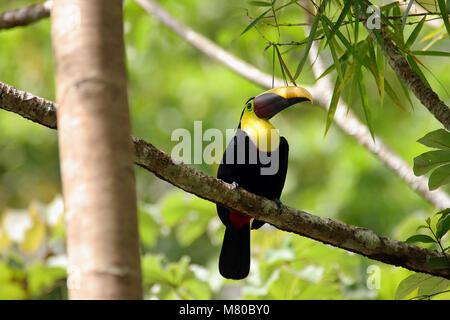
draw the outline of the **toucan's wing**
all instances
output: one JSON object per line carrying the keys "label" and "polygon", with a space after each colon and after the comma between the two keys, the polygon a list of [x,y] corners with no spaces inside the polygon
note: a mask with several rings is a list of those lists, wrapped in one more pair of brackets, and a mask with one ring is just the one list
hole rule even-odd
{"label": "toucan's wing", "polygon": [[[282,191],[285,181],[288,167],[289,145],[287,141],[283,136],[280,140],[279,153],[279,167],[277,172],[271,180],[271,187],[270,185],[271,190],[269,198],[274,199],[280,199]],[[259,220],[254,219],[250,228],[255,229],[259,229],[266,222]]]}

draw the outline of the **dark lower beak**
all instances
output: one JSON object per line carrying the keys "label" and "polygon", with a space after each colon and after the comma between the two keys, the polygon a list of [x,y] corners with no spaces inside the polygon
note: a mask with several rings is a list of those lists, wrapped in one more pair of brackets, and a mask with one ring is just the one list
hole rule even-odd
{"label": "dark lower beak", "polygon": [[254,98],[254,111],[256,115],[260,118],[269,119],[281,111],[294,104],[301,102],[308,101],[313,102],[313,99],[310,93],[305,89],[301,87],[280,87],[265,92],[259,95]]}

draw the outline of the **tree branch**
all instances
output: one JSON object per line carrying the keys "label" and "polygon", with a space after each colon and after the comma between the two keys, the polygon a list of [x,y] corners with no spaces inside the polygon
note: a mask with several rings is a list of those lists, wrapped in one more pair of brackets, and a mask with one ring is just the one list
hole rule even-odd
{"label": "tree branch", "polygon": [[[281,216],[275,202],[249,192],[241,188],[236,189],[231,185],[201,172],[185,164],[174,161],[168,154],[158,149],[146,141],[133,137],[136,164],[152,172],[158,177],[188,192],[231,209],[269,223],[282,230],[294,233],[362,255],[372,259],[393,265],[450,279],[450,269],[434,269],[429,267],[426,262],[432,257],[444,257],[441,253],[384,237],[378,235],[371,230],[347,225],[330,219],[318,217],[304,211],[298,210],[284,205]],[[28,119],[54,129],[56,128],[56,113],[57,105],[52,102],[22,91],[0,82],[0,108],[19,114]]]}
{"label": "tree branch", "polygon": [[50,10],[52,5],[52,1],[45,1],[47,2],[40,3],[26,7],[1,13],[0,14],[0,29],[6,29],[13,28],[19,26],[25,26],[42,19],[50,16]]}
{"label": "tree branch", "polygon": [[[438,121],[442,123],[447,130],[450,130],[450,109],[439,97],[419,76],[410,66],[398,48],[394,43],[381,23],[380,25],[380,29],[377,29],[383,41],[384,47],[379,43],[373,30],[367,27],[367,21],[363,21],[364,26],[387,60],[392,69],[395,71],[400,78],[419,100],[435,117]],[[361,1],[360,6],[360,17],[365,18],[365,12],[367,12],[367,5]]]}
{"label": "tree branch", "polygon": [[[373,141],[367,126],[360,122],[351,110],[347,112],[347,106],[341,98],[333,121],[347,134],[356,140],[359,144],[367,149],[385,165],[397,175],[422,197],[430,203],[437,209],[444,209],[450,206],[450,198],[446,193],[439,190],[429,191],[426,177],[416,177],[410,165],[384,143],[382,139],[376,136],[376,145]],[[202,52],[248,80],[264,88],[272,88],[272,76],[234,56],[194,30],[178,21],[160,6],[152,0],[136,0],[147,12],[153,15],[182,38]],[[305,87],[313,94],[316,103],[325,109],[328,108],[334,87],[328,78],[322,78],[312,87]],[[319,63],[317,60],[313,67],[316,78],[323,72],[317,72]],[[281,79],[275,78],[275,87],[285,85]],[[46,10],[50,10],[51,0],[41,4]],[[22,14],[22,21],[20,25],[25,25],[25,21],[33,21]],[[32,12],[23,8],[24,12]],[[34,101],[30,101],[30,108]]]}

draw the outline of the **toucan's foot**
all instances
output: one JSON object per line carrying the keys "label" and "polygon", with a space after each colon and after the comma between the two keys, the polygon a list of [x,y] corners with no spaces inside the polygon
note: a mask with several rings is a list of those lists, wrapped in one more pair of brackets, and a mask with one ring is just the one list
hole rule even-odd
{"label": "toucan's foot", "polygon": [[283,209],[282,211],[283,204],[280,199],[276,198],[272,200],[276,203],[276,204],[278,208],[279,214],[282,214]]}
{"label": "toucan's foot", "polygon": [[232,188],[235,189],[235,190],[239,188],[239,184],[235,181],[234,181],[230,184],[234,187]]}

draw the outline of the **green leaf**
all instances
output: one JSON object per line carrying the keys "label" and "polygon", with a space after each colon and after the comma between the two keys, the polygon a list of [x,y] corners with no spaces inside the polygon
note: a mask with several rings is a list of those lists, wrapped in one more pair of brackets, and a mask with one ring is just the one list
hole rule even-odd
{"label": "green leaf", "polygon": [[450,212],[450,208],[446,208],[446,209],[440,211],[434,214],[437,215],[441,215],[441,216],[438,221],[439,221],[446,217]]}
{"label": "green leaf", "polygon": [[430,190],[434,190],[443,185],[450,183],[450,164],[447,164],[436,169],[430,176],[428,184]]}
{"label": "green leaf", "polygon": [[450,52],[438,51],[411,51],[410,53],[414,55],[420,55],[431,56],[435,56],[450,57]]}
{"label": "green leaf", "polygon": [[427,295],[427,296],[435,294],[443,291],[447,289],[450,284],[450,280],[440,277],[433,276],[423,282],[419,285],[418,295],[420,296]]}
{"label": "green leaf", "polygon": [[415,273],[402,280],[397,288],[395,295],[395,299],[397,300],[405,298],[407,296],[421,285],[421,284],[432,276],[430,275],[419,273]]}
{"label": "green leaf", "polygon": [[406,28],[405,27],[406,22],[408,15],[409,12],[411,8],[413,3],[414,3],[414,0],[409,0],[409,2],[404,12],[402,22],[402,29]]}
{"label": "green leaf", "polygon": [[261,1],[249,1],[248,3],[253,6],[266,7],[271,7],[272,5],[273,4]]}
{"label": "green leaf", "polygon": [[427,263],[428,266],[434,269],[445,269],[450,268],[450,264],[447,257],[431,257]]}
{"label": "green leaf", "polygon": [[337,31],[340,27],[345,17],[349,11],[350,7],[351,7],[352,1],[345,1],[345,3],[344,7],[341,12],[336,23],[331,25],[330,28],[331,28],[331,32],[329,36],[330,39],[334,39],[333,38]]}
{"label": "green leaf", "polygon": [[385,58],[380,49],[377,47],[376,53],[376,57],[377,67],[379,78],[379,89],[380,103],[380,107],[384,106],[383,105],[384,97],[384,91],[385,91],[384,87],[385,79],[384,75],[385,69]]}
{"label": "green leaf", "polygon": [[[425,22],[426,16],[424,16],[422,20],[419,22],[410,35],[406,42],[405,46],[405,50],[408,50],[413,44],[417,38]],[[413,2],[413,0],[410,1]]]}
{"label": "green leaf", "polygon": [[413,170],[415,175],[418,176],[423,175],[429,171],[437,166],[450,162],[450,151],[442,150],[438,150],[434,151],[430,151],[422,154],[414,158],[414,165]]}
{"label": "green leaf", "polygon": [[401,109],[406,110],[405,106],[401,103],[401,101],[387,79],[385,77],[384,83],[384,87],[386,92],[394,103],[401,108]]}
{"label": "green leaf", "polygon": [[336,69],[341,82],[343,82],[343,74],[342,70],[336,49],[334,45],[335,44],[334,40],[330,37],[330,34],[327,26],[325,22],[322,20],[322,24],[324,32],[328,40],[328,43],[330,50],[334,63]]}
{"label": "green leaf", "polygon": [[422,229],[427,229],[430,227],[426,225],[421,225],[416,228],[416,232],[420,231]]}
{"label": "green leaf", "polygon": [[445,150],[450,150],[450,133],[444,129],[439,129],[429,133],[417,141],[420,143],[425,145],[429,147],[442,149]]}
{"label": "green leaf", "polygon": [[321,12],[320,8],[322,8],[325,4],[327,0],[324,0],[315,17],[312,25],[310,31],[304,53],[298,65],[294,76],[294,80],[296,80],[302,71],[308,57],[309,52],[316,33],[319,20],[321,16]]}
{"label": "green leaf", "polygon": [[450,228],[450,215],[447,215],[447,216],[438,222],[436,226],[436,237],[437,239],[441,239],[448,231]]}
{"label": "green leaf", "polygon": [[450,25],[449,16],[448,18],[449,13],[446,5],[445,0],[437,0],[444,24],[446,28],[448,36],[449,34],[450,36]]}
{"label": "green leaf", "polygon": [[406,57],[407,60],[410,66],[419,77],[421,78],[423,82],[429,86],[430,86],[425,76],[416,62],[414,57],[408,54]]}
{"label": "green leaf", "polygon": [[429,236],[428,235],[418,234],[410,237],[404,242],[409,243],[415,243],[419,242],[424,243],[435,243],[435,240]]}
{"label": "green leaf", "polygon": [[254,20],[241,32],[240,36],[242,36],[244,34],[257,24],[270,10],[271,12],[271,8],[265,11],[259,16]]}
{"label": "green leaf", "polygon": [[326,125],[324,136],[326,135],[333,121],[339,99],[342,86],[341,85],[341,81],[339,77],[337,77],[336,80],[334,88],[333,93],[328,111]]}
{"label": "green leaf", "polygon": [[360,91],[361,99],[362,104],[367,124],[371,134],[373,140],[375,141],[374,129],[373,128],[371,111],[365,86],[364,79],[361,74],[357,74],[359,75],[355,75],[358,79],[358,86]]}

